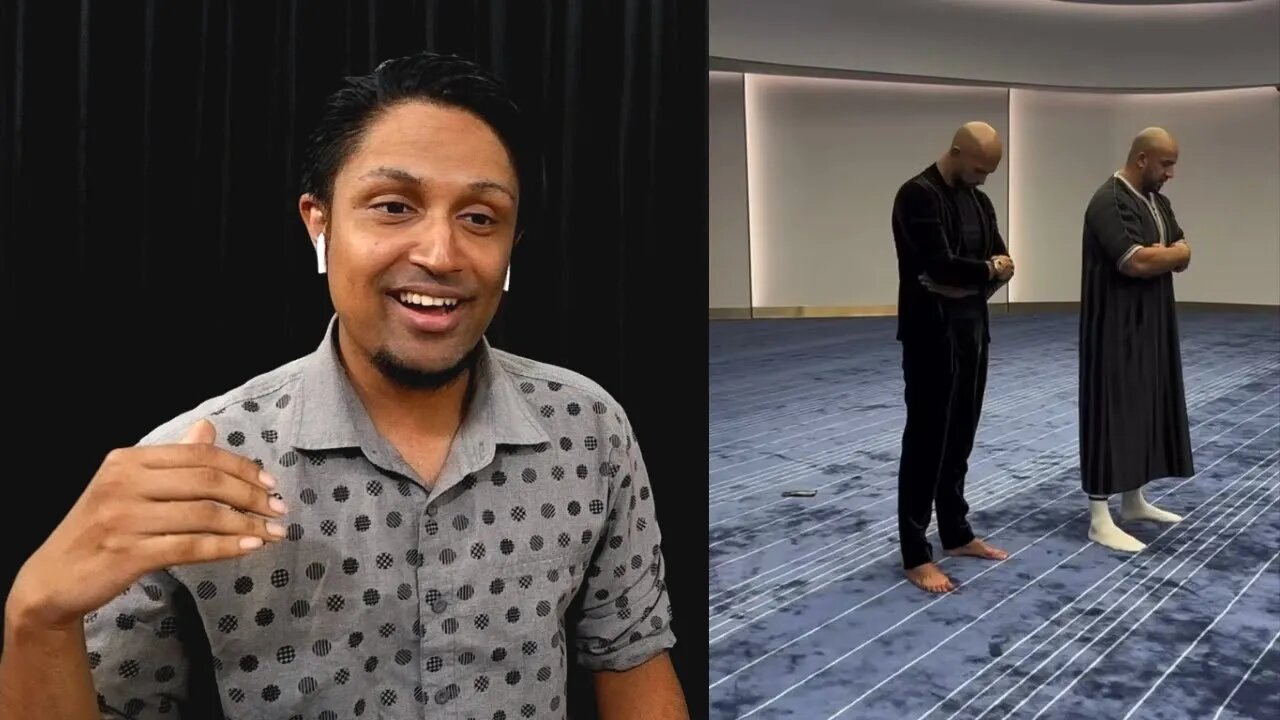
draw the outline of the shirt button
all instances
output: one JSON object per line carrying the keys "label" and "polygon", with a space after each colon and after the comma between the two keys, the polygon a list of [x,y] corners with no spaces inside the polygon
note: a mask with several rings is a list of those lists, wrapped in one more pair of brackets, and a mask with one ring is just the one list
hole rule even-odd
{"label": "shirt button", "polygon": [[438,614],[442,613],[446,611],[448,606],[447,602],[443,600],[438,600],[433,603],[431,607],[433,611]]}
{"label": "shirt button", "polygon": [[428,506],[426,511],[428,515],[432,517],[436,516],[438,512],[438,508],[434,503]]}

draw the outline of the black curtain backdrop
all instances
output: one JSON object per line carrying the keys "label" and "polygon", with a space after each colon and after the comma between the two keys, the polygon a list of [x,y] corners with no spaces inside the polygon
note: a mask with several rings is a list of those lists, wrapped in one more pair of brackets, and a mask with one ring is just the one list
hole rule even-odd
{"label": "black curtain backdrop", "polygon": [[[67,511],[110,448],[131,445],[150,429],[200,401],[314,349],[332,310],[296,209],[301,151],[325,98],[344,75],[365,73],[387,58],[428,50],[463,54],[505,78],[542,141],[544,186],[513,262],[511,291],[489,334],[497,347],[574,369],[598,381],[627,408],[647,458],[659,507],[679,644],[673,655],[694,717],[706,717],[706,171],[706,3],[693,0],[274,2],[263,0],[111,1],[0,0],[0,268],[4,307],[6,498],[9,505],[3,587]],[[581,718],[594,715],[588,703],[577,702]]]}

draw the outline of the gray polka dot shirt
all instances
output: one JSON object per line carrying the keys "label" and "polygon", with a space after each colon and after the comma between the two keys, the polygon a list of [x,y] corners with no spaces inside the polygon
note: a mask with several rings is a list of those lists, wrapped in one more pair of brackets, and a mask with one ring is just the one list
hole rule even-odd
{"label": "gray polka dot shirt", "polygon": [[231,719],[466,718],[501,720],[565,717],[566,625],[574,628],[578,663],[591,670],[632,668],[674,644],[652,493],[641,454],[623,410],[600,387],[581,376],[484,346],[476,372],[472,403],[435,486],[428,492],[392,446],[377,433],[340,367],[332,325],[317,352],[274,370],[165,424],[142,440],[142,445],[175,442],[201,416],[216,424],[220,446],[259,461],[280,482],[276,490],[289,507],[287,539],[238,560],[174,568],[147,576],[85,620],[89,657],[104,717],[180,718],[188,697],[189,665],[183,630],[197,625],[209,639],[223,714]]}

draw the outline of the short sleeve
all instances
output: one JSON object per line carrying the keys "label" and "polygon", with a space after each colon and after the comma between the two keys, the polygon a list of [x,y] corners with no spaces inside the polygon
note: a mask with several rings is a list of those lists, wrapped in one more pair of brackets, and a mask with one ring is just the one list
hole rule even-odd
{"label": "short sleeve", "polygon": [[127,718],[131,720],[155,720],[180,718],[179,708],[186,701],[189,671],[186,653],[180,638],[182,629],[176,599],[182,588],[172,576],[163,571],[144,576],[120,595],[85,619],[86,643],[91,671],[103,718]]}
{"label": "short sleeve", "polygon": [[1165,216],[1168,222],[1168,239],[1170,244],[1180,241],[1185,239],[1185,233],[1178,223],[1170,202],[1167,197],[1161,195],[1157,195],[1161,204]]}
{"label": "short sleeve", "polygon": [[1104,255],[1119,269],[1144,245],[1141,217],[1137,214],[1139,210],[1146,211],[1136,205],[1140,201],[1135,198],[1117,182],[1113,181],[1094,196],[1087,213],[1087,222]]}
{"label": "short sleeve", "polygon": [[626,423],[627,437],[611,455],[608,469],[613,472],[608,527],[586,576],[581,615],[576,624],[578,663],[589,670],[628,670],[674,646],[675,638],[670,626],[671,610],[665,582],[665,571],[660,532],[655,515],[654,497],[639,447]]}

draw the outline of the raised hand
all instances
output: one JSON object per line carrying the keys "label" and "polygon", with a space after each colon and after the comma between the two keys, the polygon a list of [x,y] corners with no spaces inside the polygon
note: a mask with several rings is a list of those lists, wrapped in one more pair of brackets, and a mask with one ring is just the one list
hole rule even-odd
{"label": "raised hand", "polygon": [[16,578],[9,597],[9,611],[22,613],[25,619],[51,629],[69,627],[108,602],[143,575],[170,566],[207,562],[242,556],[284,537],[285,527],[268,519],[283,516],[286,507],[270,493],[276,481],[250,460],[214,446],[215,429],[208,420],[200,420],[178,444],[120,449],[110,452],[74,506],[41,547],[26,562]]}

